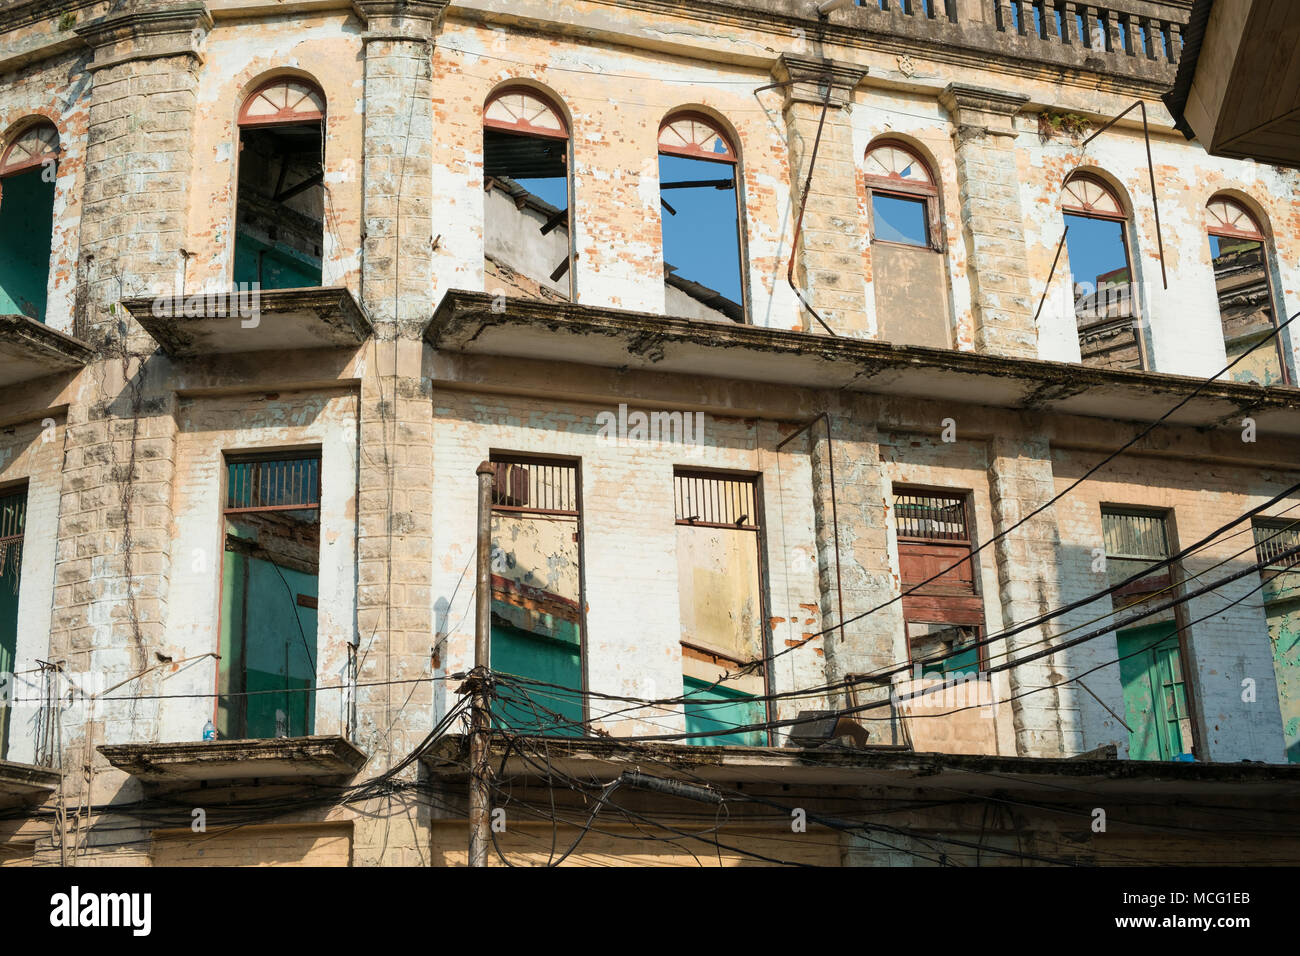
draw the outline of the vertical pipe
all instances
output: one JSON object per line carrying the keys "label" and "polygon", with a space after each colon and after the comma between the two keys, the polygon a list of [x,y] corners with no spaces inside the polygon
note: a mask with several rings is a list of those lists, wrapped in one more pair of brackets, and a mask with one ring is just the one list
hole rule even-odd
{"label": "vertical pipe", "polygon": [[469,866],[486,867],[490,837],[489,825],[490,799],[488,779],[489,720],[487,679],[489,674],[491,593],[490,562],[491,540],[491,514],[494,470],[490,462],[484,461],[477,467],[478,497],[478,513],[475,639],[475,660],[471,680],[471,714],[469,808]]}

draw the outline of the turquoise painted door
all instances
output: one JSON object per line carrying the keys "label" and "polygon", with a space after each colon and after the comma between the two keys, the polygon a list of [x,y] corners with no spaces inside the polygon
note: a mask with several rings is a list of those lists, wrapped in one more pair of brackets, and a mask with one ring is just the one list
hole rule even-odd
{"label": "turquoise painted door", "polygon": [[1283,724],[1285,752],[1289,763],[1300,763],[1300,573],[1290,572],[1271,581],[1265,591],[1266,610],[1269,634],[1272,648],[1280,711]]}
{"label": "turquoise painted door", "polygon": [[219,712],[222,733],[254,739],[305,736],[314,733],[315,694],[309,690],[315,683],[317,622],[317,576],[238,553],[226,552],[223,606],[223,670],[237,679],[230,690],[247,694],[224,699],[226,709]]}
{"label": "turquoise painted door", "polygon": [[1172,760],[1192,750],[1189,716],[1176,626],[1170,621],[1143,627],[1119,631],[1116,636],[1125,705],[1125,719],[1130,729],[1130,760]]}
{"label": "turquoise painted door", "polygon": [[320,287],[322,279],[321,263],[292,248],[280,244],[270,245],[243,233],[237,233],[236,240],[233,281],[238,286],[250,286],[256,283],[264,290]]}
{"label": "turquoise painted door", "polygon": [[687,676],[683,678],[687,732],[700,735],[688,738],[686,742],[693,745],[730,746],[761,746],[765,743],[763,731],[731,732],[735,728],[765,723],[764,705],[750,695],[738,692],[724,686],[714,686],[708,682]]}
{"label": "turquoise painted door", "polygon": [[549,634],[528,631],[494,620],[491,631],[491,667],[493,671],[554,685],[550,687],[524,686],[531,701],[523,701],[521,692],[504,687],[493,707],[493,721],[516,733],[574,737],[583,737],[583,704],[580,694],[556,689],[582,687],[580,639],[577,623],[548,618],[554,630]]}
{"label": "turquoise painted door", "polygon": [[[0,681],[7,681],[8,693],[13,694],[13,679],[4,677],[13,673],[16,656],[19,592],[23,536],[25,528],[26,491],[0,497]],[[4,759],[7,753],[9,728],[12,708],[0,702],[0,759]]]}
{"label": "turquoise painted door", "polygon": [[[13,679],[3,677],[13,673],[16,652],[21,548],[10,547],[0,561],[4,571],[0,575],[0,680],[7,680],[8,693],[13,694]],[[11,707],[0,705],[0,759],[4,759],[7,753]]]}
{"label": "turquoise painted door", "polygon": [[55,183],[45,181],[43,166],[5,178],[0,198],[0,314],[22,314],[44,322],[50,261]]}

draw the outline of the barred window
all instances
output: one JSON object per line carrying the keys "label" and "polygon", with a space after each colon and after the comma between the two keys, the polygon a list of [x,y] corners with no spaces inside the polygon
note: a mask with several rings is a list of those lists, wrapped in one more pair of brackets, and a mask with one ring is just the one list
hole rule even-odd
{"label": "barred window", "polygon": [[758,530],[756,486],[753,478],[722,476],[715,474],[679,470],[674,474],[676,523],[696,526],[737,528],[751,530]]}
{"label": "barred window", "polygon": [[494,469],[493,510],[574,516],[578,514],[577,468],[573,463],[493,456],[492,463]]}
{"label": "barred window", "polygon": [[1102,516],[1107,558],[1159,560],[1169,557],[1169,544],[1166,518],[1161,515],[1112,511],[1104,511]]}
{"label": "barred window", "polygon": [[1300,521],[1257,521],[1252,525],[1256,549],[1257,560],[1271,568],[1290,569],[1300,564],[1300,554],[1285,555],[1287,552],[1300,547]]}
{"label": "barred window", "polygon": [[963,541],[970,540],[964,496],[911,492],[896,493],[894,507],[899,537],[930,540]]}
{"label": "barred window", "polygon": [[228,459],[227,472],[226,513],[274,510],[295,510],[320,509],[320,453],[296,456],[252,456]]}
{"label": "barred window", "polygon": [[0,580],[7,580],[11,571],[13,589],[16,594],[18,584],[18,572],[21,566],[23,541],[26,512],[26,490],[0,495]]}
{"label": "barred window", "polygon": [[[1136,510],[1102,509],[1102,523],[1109,584],[1116,585],[1171,555],[1167,517],[1162,514]],[[1128,585],[1116,596],[1117,600],[1130,593],[1156,591],[1167,587],[1172,581],[1170,569],[1166,567],[1152,570],[1150,575]]]}

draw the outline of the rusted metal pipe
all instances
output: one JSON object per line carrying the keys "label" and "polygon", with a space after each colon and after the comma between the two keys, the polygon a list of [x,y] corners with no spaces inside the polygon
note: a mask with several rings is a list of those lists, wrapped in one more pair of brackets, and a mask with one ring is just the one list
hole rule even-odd
{"label": "rusted metal pipe", "polygon": [[1110,120],[1083,141],[1081,145],[1085,149],[1090,142],[1112,127],[1121,119],[1134,109],[1140,109],[1141,113],[1144,138],[1158,247],[1158,253],[1161,267],[1163,288],[1167,290],[1168,286],[1157,191],[1151,149],[1148,120],[1145,104],[1141,99],[1133,104]]}

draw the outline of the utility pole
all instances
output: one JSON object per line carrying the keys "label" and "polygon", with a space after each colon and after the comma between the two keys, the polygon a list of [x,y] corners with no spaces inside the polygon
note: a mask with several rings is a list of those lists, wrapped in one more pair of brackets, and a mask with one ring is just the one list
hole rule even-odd
{"label": "utility pole", "polygon": [[475,661],[468,683],[471,693],[470,765],[469,788],[469,863],[470,867],[487,867],[490,826],[489,750],[490,728],[488,679],[489,675],[491,612],[491,513],[495,471],[490,462],[484,461],[477,467],[478,495]]}

